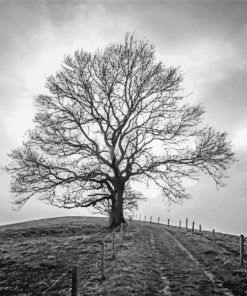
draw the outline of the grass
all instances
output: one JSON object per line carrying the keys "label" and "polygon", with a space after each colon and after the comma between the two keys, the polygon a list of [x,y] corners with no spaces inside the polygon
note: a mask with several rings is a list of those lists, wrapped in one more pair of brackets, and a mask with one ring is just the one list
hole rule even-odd
{"label": "grass", "polygon": [[[145,231],[145,227],[150,227],[159,231],[155,224],[134,223],[130,231],[124,234],[124,246],[120,248],[119,233],[116,239],[116,258],[112,259],[112,249],[111,236],[106,241],[106,281],[101,280],[101,247],[102,241],[110,231],[107,227],[107,218],[79,217],[64,217],[59,218],[46,219],[3,226],[0,227],[0,296],[39,296],[61,276],[75,265],[79,265],[79,278],[81,295],[94,296],[109,296],[145,295],[147,296],[162,295],[162,273],[160,267],[161,263],[155,245]],[[192,254],[199,262],[215,276],[215,280],[221,282],[224,287],[228,288],[236,295],[247,295],[247,273],[245,269],[239,267],[238,237],[224,234],[216,233],[216,248],[212,246],[211,233],[204,231],[201,241],[197,232],[192,236],[191,232],[184,229],[179,230],[178,227],[166,227]],[[50,295],[70,295],[71,277],[69,273],[61,283]],[[176,282],[174,287],[170,287],[176,290]]]}
{"label": "grass", "polygon": [[[106,227],[106,219],[102,218],[65,217],[61,218],[47,219],[5,226],[0,227],[0,296],[15,295],[23,296],[26,295],[40,295],[59,277],[77,263],[79,259],[84,257],[89,254],[93,257],[100,252],[100,243],[103,238],[109,231]],[[70,285],[70,277],[68,277],[60,288],[65,291],[69,289]]]}
{"label": "grass", "polygon": [[[180,230],[176,227],[166,227],[192,254],[203,266],[214,275],[215,281],[221,282],[223,286],[233,292],[234,295],[243,296],[247,295],[247,275],[246,264],[242,267],[240,265],[240,258],[239,237],[234,235],[219,233],[215,233],[216,242],[214,247],[212,237],[212,233],[207,231],[202,231],[202,235],[200,239],[199,231],[195,231],[193,236],[191,230],[181,229]],[[244,255],[244,261],[246,262],[247,258],[246,252]],[[245,241],[244,248],[247,251],[247,244]]]}

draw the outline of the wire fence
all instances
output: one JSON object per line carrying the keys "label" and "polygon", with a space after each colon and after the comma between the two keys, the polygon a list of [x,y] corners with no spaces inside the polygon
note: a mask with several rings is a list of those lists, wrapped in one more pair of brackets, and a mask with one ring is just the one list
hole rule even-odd
{"label": "wire fence", "polygon": [[[65,295],[78,296],[79,292],[82,293],[93,285],[96,291],[102,283],[106,278],[106,270],[108,262],[116,259],[117,251],[122,248],[123,245],[124,233],[129,233],[131,225],[131,220],[125,223],[125,226],[122,224],[104,237],[96,250],[92,250],[91,246],[87,250],[87,255],[85,256],[84,254],[78,258],[77,264],[67,271],[50,285],[42,294],[42,296]],[[92,257],[92,252],[95,254]]]}
{"label": "wire fence", "polygon": [[[80,292],[83,295],[88,289],[92,289],[89,291],[99,291],[106,278],[110,276],[109,271],[108,264],[116,259],[117,253],[123,246],[124,233],[129,233],[131,226],[131,220],[165,226],[172,229],[176,228],[176,229],[187,234],[189,233],[201,242],[207,242],[213,247],[222,246],[222,241],[221,239],[224,234],[216,233],[214,229],[210,231],[203,230],[202,225],[196,225],[193,220],[189,226],[189,220],[187,217],[183,225],[181,220],[178,221],[177,225],[172,225],[170,219],[167,219],[167,222],[161,221],[160,217],[156,218],[154,222],[153,217],[141,216],[134,215],[124,226],[122,224],[104,237],[96,247],[89,246],[78,259],[77,264],[63,274],[56,280],[43,292],[42,296],[62,295],[71,296],[78,296]],[[229,235],[228,242],[224,242],[224,249],[235,252],[239,257],[239,263],[240,267],[244,267],[244,258],[245,248],[246,248],[244,235],[240,235],[238,241],[235,239],[238,237]]]}
{"label": "wire fence", "polygon": [[141,214],[139,214],[139,220],[137,214],[131,217],[133,220],[142,222],[151,223],[159,225],[163,225],[168,227],[174,227],[179,228],[180,231],[185,230],[186,232],[190,232],[192,236],[198,236],[200,241],[204,239],[211,243],[214,248],[219,245],[225,249],[234,253],[234,254],[239,256],[239,263],[240,267],[244,267],[244,259],[245,249],[247,249],[247,245],[245,243],[245,238],[242,233],[238,238],[238,243],[236,240],[234,235],[228,235],[233,238],[228,240],[228,243],[224,242],[224,245],[220,244],[222,236],[225,234],[216,233],[214,228],[212,231],[202,230],[202,224],[198,225],[198,229],[196,229],[194,220],[191,223],[191,227],[189,227],[189,220],[187,217],[185,220],[185,227],[182,226],[182,222],[180,219],[177,225],[171,225],[169,217],[166,223],[160,220],[160,217],[158,217],[155,223],[152,216],[147,220],[147,216],[143,216],[143,220]]}

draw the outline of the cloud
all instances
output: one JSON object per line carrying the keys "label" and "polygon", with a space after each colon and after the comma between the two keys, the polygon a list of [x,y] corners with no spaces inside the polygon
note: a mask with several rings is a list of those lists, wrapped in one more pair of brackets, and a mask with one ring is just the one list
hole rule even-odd
{"label": "cloud", "polygon": [[[173,218],[177,214],[185,217],[189,213],[191,218],[206,221],[210,219],[222,225],[226,221],[218,222],[231,211],[232,203],[234,203],[234,214],[244,207],[244,202],[239,202],[247,193],[245,184],[246,176],[246,160],[242,155],[246,149],[247,103],[246,99],[247,55],[247,28],[246,13],[247,3],[226,1],[209,2],[201,1],[158,1],[154,3],[146,1],[101,1],[97,2],[73,1],[39,1],[13,2],[0,2],[0,36],[1,40],[0,59],[0,98],[1,102],[0,115],[0,143],[1,149],[0,166],[6,162],[6,154],[12,148],[20,144],[24,133],[32,124],[32,118],[35,112],[32,104],[34,96],[45,91],[44,87],[45,77],[57,71],[65,54],[72,53],[79,47],[92,52],[99,47],[103,47],[112,42],[123,40],[126,31],[135,32],[137,37],[141,38],[145,37],[156,45],[157,57],[170,65],[181,65],[185,73],[185,84],[186,92],[194,91],[190,100],[203,102],[207,110],[206,121],[221,130],[229,131],[240,160],[231,174],[228,188],[219,193],[209,181],[204,179],[197,183],[186,183],[186,187],[192,192],[193,198],[173,213]],[[9,199],[8,180],[1,175],[1,186],[2,190],[1,201],[6,204]],[[20,217],[33,217],[33,207],[38,207],[38,202],[31,202]],[[158,190],[154,190],[150,187],[148,191],[141,185],[139,189],[153,197],[160,194]],[[2,209],[6,212],[4,220],[10,217],[13,222],[15,217],[7,206]],[[159,208],[162,215],[164,203],[160,204],[152,199],[155,211]],[[43,208],[34,213],[41,217]],[[51,210],[50,215],[57,215],[58,212]],[[242,211],[241,218],[246,214]],[[225,227],[231,227],[229,222]],[[217,215],[220,208],[221,215]],[[218,197],[218,202],[213,201]]]}
{"label": "cloud", "polygon": [[246,150],[247,148],[247,129],[245,128],[241,128],[243,129],[236,130],[233,136],[233,137],[232,141],[235,149],[238,150]]}

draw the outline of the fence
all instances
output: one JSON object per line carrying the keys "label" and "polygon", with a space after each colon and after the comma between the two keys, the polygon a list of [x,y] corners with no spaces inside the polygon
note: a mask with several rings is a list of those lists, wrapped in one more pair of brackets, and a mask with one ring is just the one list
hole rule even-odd
{"label": "fence", "polygon": [[[57,289],[60,283],[64,281],[66,277],[70,276],[71,283],[70,292],[70,296],[78,296],[79,288],[84,288],[88,280],[92,280],[91,275],[95,275],[97,271],[100,271],[100,277],[103,282],[106,278],[106,261],[108,249],[106,247],[108,243],[110,246],[111,258],[113,261],[116,257],[117,243],[117,239],[119,242],[118,247],[122,248],[123,244],[123,224],[119,224],[121,225],[115,229],[110,233],[104,237],[104,238],[101,242],[101,250],[99,258],[95,258],[95,262],[93,264],[90,260],[90,266],[93,266],[93,269],[86,273],[85,277],[81,279],[81,273],[79,271],[80,266],[78,265],[73,266],[72,269],[68,270],[49,287],[43,292],[42,296],[49,296],[56,289]],[[130,230],[130,221],[125,229],[125,233]],[[90,253],[89,253],[83,258],[85,262],[85,260],[89,257]],[[81,268],[83,269],[86,267],[84,266]],[[78,279],[80,274],[80,280]],[[117,235],[118,231],[120,233]]]}
{"label": "fence", "polygon": [[[213,247],[216,247],[217,243],[216,234],[214,229],[212,230],[211,235],[210,237],[206,235],[202,231],[202,227],[203,226],[199,225],[198,233],[200,242],[203,236],[212,242]],[[243,267],[244,265],[244,245],[245,239],[244,235],[241,234],[239,237],[239,263],[240,267]],[[167,225],[167,227],[171,227],[170,221],[169,217],[167,220],[167,224],[163,223],[160,221],[160,217],[157,218],[157,224],[156,222],[152,222],[152,216],[150,216],[150,218],[149,223],[153,223],[159,225]],[[193,237],[196,231],[195,228],[195,223],[196,222],[192,221],[191,232],[191,233]],[[188,224],[189,220],[187,217],[185,221],[185,225],[184,229],[188,231],[189,231],[189,226]],[[146,216],[143,217],[145,217],[144,221],[142,221],[140,218],[139,220],[137,219],[137,215],[135,215],[131,218],[134,220],[141,221],[141,222],[146,222]],[[183,229],[181,220],[179,220],[178,227],[179,229]],[[173,225],[171,225],[174,227],[177,227]],[[141,214],[139,217],[141,218]]]}
{"label": "fence", "polygon": [[[80,266],[78,265],[72,267],[72,269],[68,270],[49,287],[43,292],[42,296],[49,296],[51,292],[58,288],[59,284],[64,281],[66,277],[70,277],[70,296],[78,296],[79,288],[83,289],[89,281],[93,279],[89,276],[98,277],[103,281],[106,279],[106,263],[110,251],[110,257],[113,261],[116,257],[117,247],[123,247],[123,224],[110,233],[104,237],[104,238],[101,242],[99,256],[95,258],[94,263],[90,262],[91,270],[86,273],[84,278],[81,278],[82,274],[79,270]],[[212,242],[213,247],[217,247],[217,242],[216,233],[214,228],[209,236],[205,234],[202,230],[202,226],[200,224],[198,230],[196,230],[194,221],[192,221],[191,228],[189,230],[189,221],[186,217],[185,223],[185,227],[182,227],[182,221],[179,219],[178,228],[182,230],[190,231],[192,236],[196,234],[199,235],[199,240],[201,241],[203,237],[207,239]],[[144,220],[141,220],[141,215],[139,215],[139,220],[137,218],[137,214],[129,221],[134,220],[157,224],[158,226],[163,225],[167,225],[167,227],[177,227],[170,224],[170,219],[167,219],[167,223],[162,223],[159,216],[157,219],[157,222],[153,222],[153,217],[151,216],[148,222],[147,216],[144,216]],[[244,235],[239,235],[239,263],[242,268],[244,265],[244,242],[245,240]],[[83,256],[84,262],[92,254],[88,253],[84,258]],[[130,231],[130,223],[125,231]],[[84,265],[81,270],[85,269]]]}

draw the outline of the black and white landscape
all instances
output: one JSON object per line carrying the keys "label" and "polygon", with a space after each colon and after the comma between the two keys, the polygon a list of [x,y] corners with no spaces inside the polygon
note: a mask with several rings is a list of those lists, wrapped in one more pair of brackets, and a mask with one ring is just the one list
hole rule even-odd
{"label": "black and white landscape", "polygon": [[0,83],[0,146],[0,186],[0,295],[246,295],[246,206],[246,154],[247,142],[246,113],[247,109],[245,80],[247,69],[246,46],[247,28],[246,13],[247,5],[244,1],[3,1],[0,4],[1,64]]}

